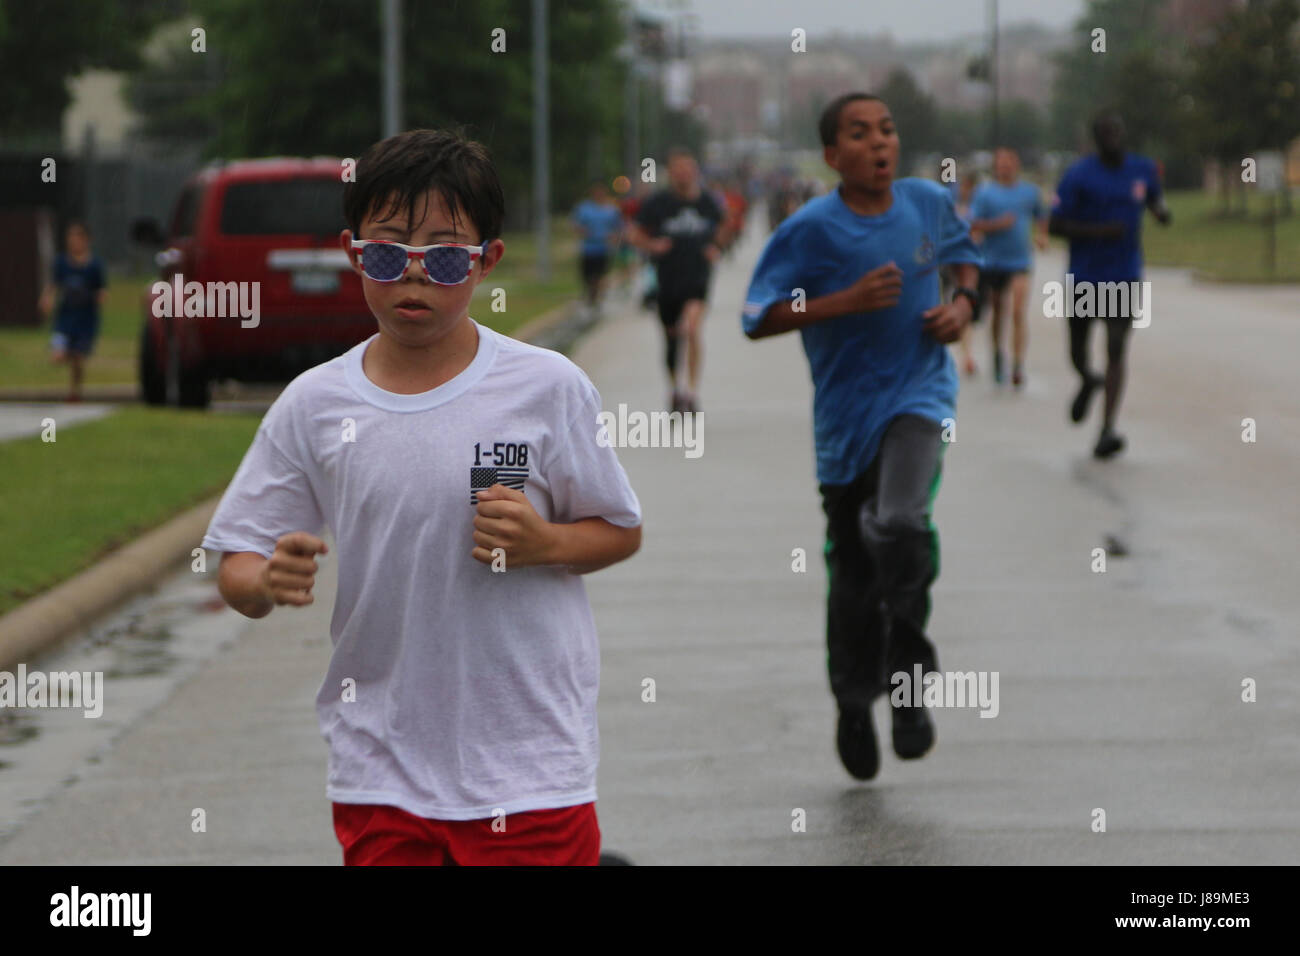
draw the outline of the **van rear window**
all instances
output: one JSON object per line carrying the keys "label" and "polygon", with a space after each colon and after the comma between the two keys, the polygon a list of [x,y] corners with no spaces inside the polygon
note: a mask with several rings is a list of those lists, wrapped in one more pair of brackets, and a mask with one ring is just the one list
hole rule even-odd
{"label": "van rear window", "polygon": [[220,222],[220,233],[228,235],[308,234],[322,236],[335,236],[346,226],[342,210],[342,180],[327,178],[302,178],[296,179],[231,183],[226,188]]}

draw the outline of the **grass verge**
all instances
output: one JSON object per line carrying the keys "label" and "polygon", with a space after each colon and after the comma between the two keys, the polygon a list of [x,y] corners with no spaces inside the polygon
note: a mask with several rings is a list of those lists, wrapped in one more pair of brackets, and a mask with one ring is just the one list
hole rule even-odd
{"label": "grass verge", "polygon": [[1193,268],[1208,279],[1241,282],[1300,282],[1300,201],[1296,201],[1297,212],[1287,219],[1278,219],[1276,225],[1276,273],[1270,274],[1266,267],[1265,197],[1251,196],[1248,214],[1223,215],[1217,197],[1199,191],[1171,192],[1167,200],[1174,217],[1169,228],[1161,227],[1149,214],[1142,225],[1146,264]]}
{"label": "grass verge", "polygon": [[4,505],[0,509],[0,540],[5,542],[5,559],[0,565],[0,614],[94,564],[100,557],[221,490],[228,483],[253,438],[260,419],[254,415],[220,414],[131,406],[98,420],[58,429],[55,442],[44,442],[38,437],[0,442],[0,474],[5,474]]}

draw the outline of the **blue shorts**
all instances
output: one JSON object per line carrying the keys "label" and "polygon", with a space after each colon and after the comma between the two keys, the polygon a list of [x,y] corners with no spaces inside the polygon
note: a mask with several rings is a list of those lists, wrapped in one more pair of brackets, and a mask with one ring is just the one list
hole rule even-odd
{"label": "blue shorts", "polygon": [[88,319],[80,317],[59,316],[56,320],[51,341],[51,349],[87,356],[91,354],[99,331],[99,323],[97,318]]}

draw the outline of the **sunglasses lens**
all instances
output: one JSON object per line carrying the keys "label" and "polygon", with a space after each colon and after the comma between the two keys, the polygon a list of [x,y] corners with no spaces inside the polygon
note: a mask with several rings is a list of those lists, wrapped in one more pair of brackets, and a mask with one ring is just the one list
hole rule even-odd
{"label": "sunglasses lens", "polygon": [[362,260],[363,268],[367,276],[378,281],[391,281],[400,277],[405,270],[408,259],[404,250],[396,246],[373,242],[364,246]]}
{"label": "sunglasses lens", "polygon": [[454,247],[439,247],[427,251],[425,255],[425,264],[431,279],[438,284],[459,284],[466,279],[470,268],[471,258],[469,249]]}

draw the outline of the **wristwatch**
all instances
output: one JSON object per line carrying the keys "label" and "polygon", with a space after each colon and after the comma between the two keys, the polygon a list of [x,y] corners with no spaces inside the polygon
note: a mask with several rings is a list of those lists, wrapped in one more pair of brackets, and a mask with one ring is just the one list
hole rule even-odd
{"label": "wristwatch", "polygon": [[964,296],[970,301],[973,315],[979,312],[980,300],[979,293],[975,290],[968,287],[958,287],[953,294],[952,301],[955,302],[958,297]]}

